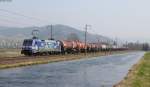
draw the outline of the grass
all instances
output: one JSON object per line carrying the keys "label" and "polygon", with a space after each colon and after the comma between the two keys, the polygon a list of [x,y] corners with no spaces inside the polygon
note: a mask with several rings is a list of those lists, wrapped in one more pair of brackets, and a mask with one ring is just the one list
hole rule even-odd
{"label": "grass", "polygon": [[125,79],[126,80],[124,80],[120,83],[119,83],[117,87],[150,87],[150,52],[147,52],[141,60],[140,62],[133,66],[132,70],[130,70],[130,71]]}
{"label": "grass", "polygon": [[0,65],[0,69],[3,69],[17,67],[26,66],[39,64],[43,64],[50,63],[50,61],[29,61],[27,62],[23,62],[12,64],[4,65]]}

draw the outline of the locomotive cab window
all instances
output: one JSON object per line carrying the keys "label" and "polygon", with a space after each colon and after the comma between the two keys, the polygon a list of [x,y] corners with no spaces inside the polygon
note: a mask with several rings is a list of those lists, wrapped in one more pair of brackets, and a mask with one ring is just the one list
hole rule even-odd
{"label": "locomotive cab window", "polygon": [[24,46],[32,46],[32,42],[34,41],[31,40],[24,40],[23,45]]}

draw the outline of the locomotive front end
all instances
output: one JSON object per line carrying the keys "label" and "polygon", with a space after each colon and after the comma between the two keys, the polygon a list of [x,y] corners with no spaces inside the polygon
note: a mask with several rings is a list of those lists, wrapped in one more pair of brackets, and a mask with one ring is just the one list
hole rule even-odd
{"label": "locomotive front end", "polygon": [[31,54],[35,53],[37,47],[33,46],[34,40],[30,39],[25,39],[23,43],[22,50],[21,49],[21,54],[28,55],[33,55]]}

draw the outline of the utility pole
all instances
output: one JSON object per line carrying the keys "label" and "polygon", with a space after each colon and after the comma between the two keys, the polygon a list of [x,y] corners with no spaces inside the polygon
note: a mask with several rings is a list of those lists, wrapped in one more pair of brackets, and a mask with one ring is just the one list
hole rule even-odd
{"label": "utility pole", "polygon": [[98,48],[97,49],[98,53],[100,51],[99,46],[100,48],[100,40],[98,36],[97,38]]}
{"label": "utility pole", "polygon": [[116,37],[115,39],[116,43],[116,47],[118,48],[118,38]]}
{"label": "utility pole", "polygon": [[51,24],[51,39],[53,39],[53,30],[52,32],[53,26]]}
{"label": "utility pole", "polygon": [[85,28],[85,55],[87,55],[87,33],[88,27],[91,27],[91,25],[87,25],[86,23]]}
{"label": "utility pole", "polygon": [[85,26],[85,56],[87,53],[87,44],[86,46],[87,42],[87,23]]}
{"label": "utility pole", "polygon": [[47,28],[48,30],[50,27],[50,38],[48,39],[52,40],[53,38],[53,25],[48,25]]}
{"label": "utility pole", "polygon": [[128,43],[127,40],[125,44],[127,45],[125,45],[127,49],[128,47]]}

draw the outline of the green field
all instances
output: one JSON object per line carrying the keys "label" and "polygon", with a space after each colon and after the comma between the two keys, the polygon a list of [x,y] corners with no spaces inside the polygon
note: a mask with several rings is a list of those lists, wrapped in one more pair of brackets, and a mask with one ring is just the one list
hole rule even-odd
{"label": "green field", "polygon": [[134,65],[133,69],[130,71],[128,75],[125,79],[126,80],[124,80],[116,87],[150,87],[150,52],[147,52],[138,64]]}

